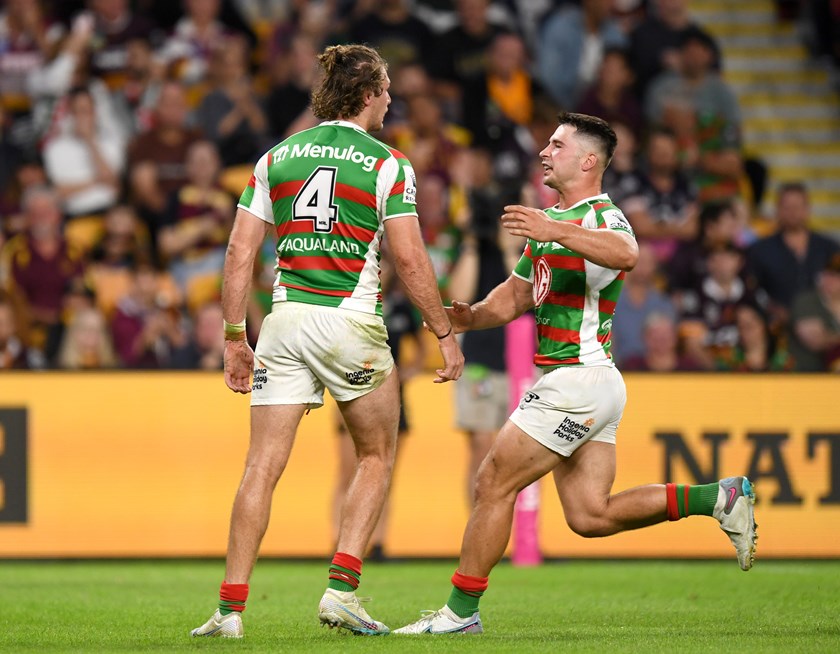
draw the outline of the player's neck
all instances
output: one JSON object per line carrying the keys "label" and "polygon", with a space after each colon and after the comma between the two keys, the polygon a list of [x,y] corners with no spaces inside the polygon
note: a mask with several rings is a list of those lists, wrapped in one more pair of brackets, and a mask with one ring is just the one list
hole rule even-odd
{"label": "player's neck", "polygon": [[556,207],[561,210],[567,209],[577,204],[582,201],[602,194],[600,183],[588,184],[565,188],[557,189],[560,197]]}
{"label": "player's neck", "polygon": [[342,116],[338,116],[336,120],[353,124],[359,127],[365,131],[370,132],[370,127],[366,118],[364,112],[357,116],[350,118]]}

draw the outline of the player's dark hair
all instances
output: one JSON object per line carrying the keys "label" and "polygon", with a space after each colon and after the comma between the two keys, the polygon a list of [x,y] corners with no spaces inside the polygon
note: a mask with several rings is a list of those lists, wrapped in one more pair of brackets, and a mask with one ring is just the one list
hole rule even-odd
{"label": "player's dark hair", "polygon": [[325,74],[311,95],[311,107],[314,115],[321,120],[331,120],[357,117],[364,109],[364,97],[369,91],[378,97],[383,91],[387,64],[375,49],[364,45],[351,44],[331,46],[318,56],[318,60]]}
{"label": "player's dark hair", "polygon": [[596,140],[601,147],[605,156],[604,169],[608,166],[613,156],[617,143],[617,138],[615,132],[606,121],[598,117],[585,114],[568,112],[561,112],[558,116],[559,125],[570,125],[576,128],[578,134],[584,135]]}

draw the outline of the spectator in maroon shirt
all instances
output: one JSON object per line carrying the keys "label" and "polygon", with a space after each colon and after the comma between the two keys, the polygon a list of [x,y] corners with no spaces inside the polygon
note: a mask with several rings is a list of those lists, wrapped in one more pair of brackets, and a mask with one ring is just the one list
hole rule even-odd
{"label": "spectator in maroon shirt", "polygon": [[161,278],[155,269],[147,265],[142,265],[134,272],[131,290],[118,303],[111,325],[114,345],[123,366],[136,369],[155,369],[168,367],[172,351],[187,345],[187,336],[183,328],[180,312],[173,298],[164,293]]}
{"label": "spectator in maroon shirt", "polygon": [[15,298],[27,329],[27,340],[30,345],[43,352],[47,360],[51,361],[56,352],[61,333],[61,315],[64,297],[73,280],[83,275],[84,265],[80,252],[69,246],[62,233],[62,217],[58,196],[51,188],[42,186],[29,189],[22,200],[26,227],[24,232],[9,240],[3,250],[2,259],[4,270],[0,276]]}
{"label": "spectator in maroon shirt", "polygon": [[233,217],[235,212],[233,198],[219,186],[218,180],[221,169],[221,160],[216,146],[211,141],[198,141],[189,148],[187,155],[188,182],[173,195],[159,235],[159,249],[167,263],[169,271],[183,292],[189,293],[191,282],[198,277],[216,276],[220,285],[226,247],[232,226]]}
{"label": "spectator in maroon shirt", "polygon": [[49,21],[44,11],[43,2],[36,0],[7,0],[0,9],[0,104],[19,121],[15,135],[18,145],[27,146],[32,144],[34,133],[31,122],[32,99],[29,86],[32,78],[49,60],[61,39],[64,31],[60,25]]}
{"label": "spectator in maroon shirt", "polygon": [[164,61],[177,78],[192,87],[206,82],[212,54],[226,39],[235,33],[221,20],[222,0],[183,0],[184,14],[175,25],[158,54]]}
{"label": "spectator in maroon shirt", "polygon": [[167,207],[169,197],[187,182],[186,171],[186,154],[191,144],[200,138],[199,132],[187,127],[188,109],[185,91],[181,83],[174,81],[163,83],[154,114],[153,129],[136,137],[129,146],[129,184],[134,203],[155,241],[160,220]]}
{"label": "spectator in maroon shirt", "polygon": [[129,42],[135,39],[152,41],[156,46],[161,39],[161,33],[157,26],[148,16],[133,12],[128,0],[91,0],[90,5],[94,22],[95,35],[93,40],[92,71],[96,76],[104,80],[111,90],[121,90],[125,84],[128,58],[127,50]]}

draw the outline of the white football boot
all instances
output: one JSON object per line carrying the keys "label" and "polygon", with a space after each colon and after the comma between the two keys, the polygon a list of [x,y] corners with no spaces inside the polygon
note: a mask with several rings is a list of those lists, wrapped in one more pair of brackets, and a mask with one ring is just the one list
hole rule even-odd
{"label": "white football boot", "polygon": [[321,599],[319,606],[319,619],[321,623],[332,628],[343,628],[360,635],[384,635],[390,632],[389,628],[381,622],[372,619],[360,603],[370,601],[370,598],[357,598],[354,591],[346,592],[328,588]]}
{"label": "white football boot", "polygon": [[242,638],[244,634],[241,612],[231,612],[223,617],[218,609],[217,609],[211,618],[203,625],[191,631],[191,637],[213,637]]}
{"label": "white football boot", "polygon": [[742,570],[747,571],[753,566],[757,537],[756,531],[757,527],[754,520],[754,505],[756,497],[754,491],[753,485],[744,475],[720,480],[718,497],[712,514],[720,523],[720,527],[729,537],[736,550],[738,561]]}
{"label": "white football boot", "polygon": [[478,611],[468,618],[462,618],[456,615],[447,605],[437,611],[424,611],[421,619],[394,631],[395,634],[433,634],[433,635],[462,633],[477,634],[483,633],[483,628]]}

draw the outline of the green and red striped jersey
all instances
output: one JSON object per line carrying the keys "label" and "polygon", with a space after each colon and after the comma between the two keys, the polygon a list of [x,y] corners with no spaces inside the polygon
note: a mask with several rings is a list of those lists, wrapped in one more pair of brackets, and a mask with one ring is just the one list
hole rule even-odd
{"label": "green and red striped jersey", "polygon": [[[529,239],[524,252],[512,274],[532,284],[539,343],[533,363],[544,368],[573,365],[613,365],[610,351],[612,319],[625,275],[623,271],[608,269],[586,260],[579,254],[555,242],[543,243]],[[589,229],[608,229],[622,231],[634,236],[632,228],[624,215],[605,193],[579,202],[566,210],[546,209],[546,213],[554,220],[567,221]]]}
{"label": "green and red striped jersey", "polygon": [[259,161],[237,206],[276,226],[277,258],[273,302],[289,301],[345,308],[381,315],[380,246],[386,220],[399,216],[416,216],[416,176],[410,163],[404,155],[374,138],[352,122],[328,121],[290,137],[269,150]]}

